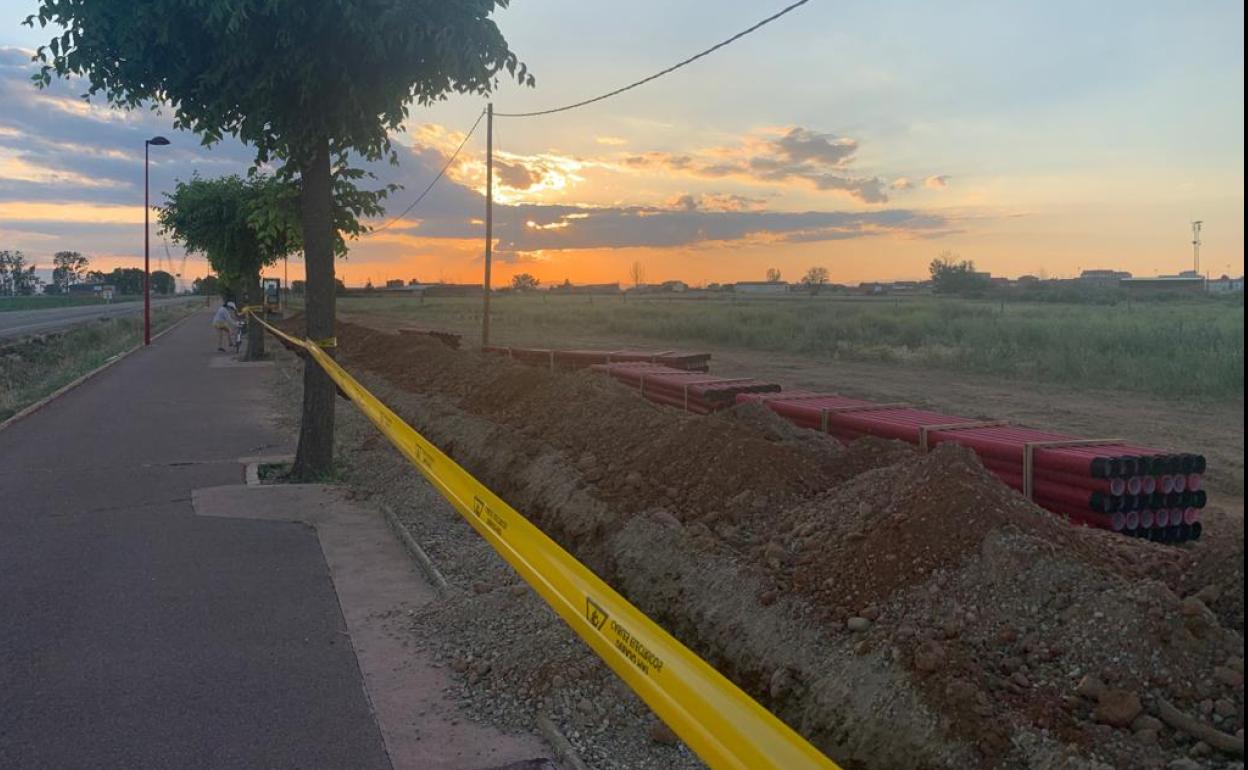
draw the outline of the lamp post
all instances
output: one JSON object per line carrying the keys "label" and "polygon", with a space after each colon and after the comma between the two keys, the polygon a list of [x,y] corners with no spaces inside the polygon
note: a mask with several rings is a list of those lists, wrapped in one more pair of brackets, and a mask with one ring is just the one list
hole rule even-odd
{"label": "lamp post", "polygon": [[144,345],[151,345],[150,310],[150,227],[149,220],[150,214],[149,191],[149,150],[151,145],[162,146],[170,145],[170,141],[161,135],[145,140],[145,164],[144,169],[145,203],[144,209],[145,219],[144,248],[145,252],[144,263]]}

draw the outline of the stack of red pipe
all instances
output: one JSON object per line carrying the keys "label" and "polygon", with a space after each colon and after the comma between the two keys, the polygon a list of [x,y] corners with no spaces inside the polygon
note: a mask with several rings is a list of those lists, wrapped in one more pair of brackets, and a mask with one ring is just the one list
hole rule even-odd
{"label": "stack of red pipe", "polygon": [[499,354],[527,363],[561,369],[578,369],[600,364],[639,362],[659,364],[673,369],[704,372],[709,369],[710,354],[673,351],[602,350],[582,349],[562,350],[539,348],[524,348],[493,346],[485,346],[483,352]]}
{"label": "stack of red pipe", "polygon": [[750,378],[725,378],[698,372],[680,370],[658,364],[633,362],[594,364],[591,369],[605,373],[618,381],[637,389],[649,400],[699,414],[706,414],[732,406],[738,397],[745,394],[778,392],[781,388],[778,384],[765,382]]}
{"label": "stack of red pipe", "polygon": [[[1200,511],[1208,501],[1202,485],[1206,462],[1202,455],[1168,452],[1117,441],[1097,445],[1058,447],[1037,446],[1033,449],[1032,496],[1037,503],[1077,523],[1165,542],[1181,542],[1201,537]],[[1077,437],[1003,424],[992,424],[894,404],[878,404],[837,395],[800,391],[777,393],[741,393],[736,398],[739,403],[759,402],[799,426],[820,430],[845,441],[872,436],[934,446],[947,441],[966,446],[977,452],[986,468],[1015,489],[1024,490],[1024,453],[1028,443],[1076,441]]]}

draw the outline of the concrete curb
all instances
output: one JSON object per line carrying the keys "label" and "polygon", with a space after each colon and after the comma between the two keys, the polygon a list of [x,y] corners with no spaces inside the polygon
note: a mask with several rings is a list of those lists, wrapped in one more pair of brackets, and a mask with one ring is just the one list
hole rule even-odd
{"label": "concrete curb", "polygon": [[[0,432],[20,420],[38,411],[56,399],[71,391],[145,346],[141,343],[129,349],[115,355],[96,368],[84,374],[41,399],[29,405],[0,423]],[[195,314],[190,313],[156,334],[152,338],[152,343],[166,334]]]}
{"label": "concrete curb", "polygon": [[273,455],[271,456],[252,456],[239,458],[238,462],[242,463],[245,467],[245,484],[249,486],[261,486],[263,483],[259,475],[259,469],[261,465],[270,464],[293,464],[295,458],[294,455]]}
{"label": "concrete curb", "polygon": [[[381,509],[390,527],[423,573],[430,581],[439,597],[444,599],[451,594],[454,590],[431,559],[390,507],[386,503],[376,502],[377,507]],[[580,757],[572,745],[555,724],[545,713],[539,713],[535,720],[540,733],[555,751],[557,761],[571,770],[591,770]]]}
{"label": "concrete curb", "polygon": [[389,506],[384,503],[378,503],[378,507],[382,510],[388,524],[409,554],[432,584],[439,598],[445,598],[452,593],[451,586],[432,560]]}
{"label": "concrete curb", "polygon": [[542,712],[537,715],[536,722],[540,732],[556,751],[556,759],[573,770],[591,770],[579,756],[572,745],[546,713]]}

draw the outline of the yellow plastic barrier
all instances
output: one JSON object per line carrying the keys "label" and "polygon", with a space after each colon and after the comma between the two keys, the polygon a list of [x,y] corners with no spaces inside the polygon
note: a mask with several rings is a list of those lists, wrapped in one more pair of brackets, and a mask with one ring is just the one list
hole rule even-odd
{"label": "yellow plastic barrier", "polygon": [[455,508],[676,734],[714,770],[832,770],[838,767],[810,744],[623,598],[593,573],[396,415],[315,344],[288,335],[257,318],[273,335],[307,352],[331,377],[339,387]]}

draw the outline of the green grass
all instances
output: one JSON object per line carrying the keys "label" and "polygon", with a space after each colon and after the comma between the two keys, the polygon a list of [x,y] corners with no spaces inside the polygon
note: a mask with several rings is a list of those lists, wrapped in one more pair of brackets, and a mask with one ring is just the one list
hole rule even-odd
{"label": "green grass", "polygon": [[[528,296],[498,296],[493,303],[494,338],[502,343],[559,345],[585,337],[686,348],[701,345],[799,354],[833,360],[868,361],[1058,383],[1085,388],[1111,388],[1169,397],[1202,398],[1243,397],[1244,315],[1242,302],[1199,299],[1109,305],[987,301],[922,297],[893,300],[819,298],[682,300]],[[480,326],[480,299],[347,298],[339,298],[339,310],[380,316],[394,322],[478,334]]]}
{"label": "green grass", "polygon": [[[60,333],[13,341],[0,342],[0,422],[142,341],[142,317],[137,315],[89,322]],[[200,306],[176,306],[155,308],[152,313],[153,330],[159,331]]]}
{"label": "green grass", "polygon": [[[0,312],[34,310],[63,307],[107,304],[101,299],[94,296],[50,295],[36,295],[34,296],[0,297]],[[113,297],[113,303],[135,301],[141,299],[141,295],[124,295]]]}

